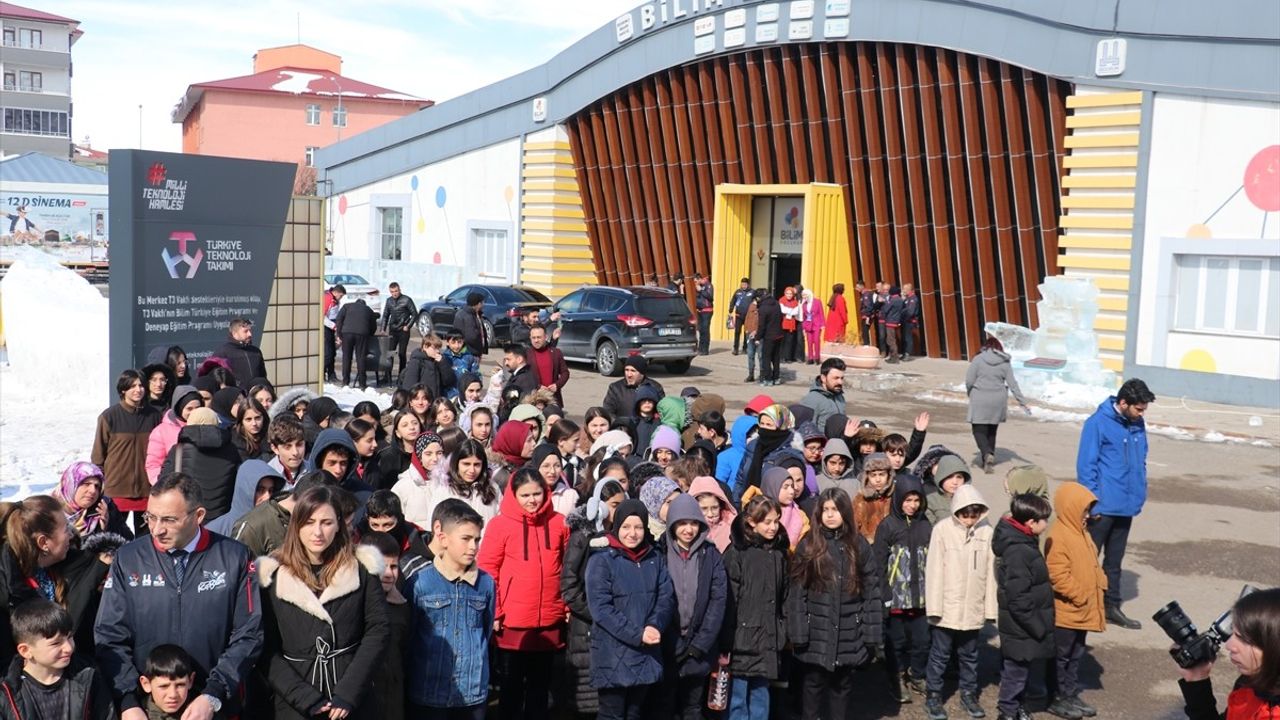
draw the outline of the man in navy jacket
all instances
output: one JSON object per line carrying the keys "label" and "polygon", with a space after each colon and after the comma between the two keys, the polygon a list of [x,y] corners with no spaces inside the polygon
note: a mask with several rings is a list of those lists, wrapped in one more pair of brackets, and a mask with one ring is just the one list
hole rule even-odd
{"label": "man in navy jacket", "polygon": [[1141,623],[1126,616],[1121,610],[1121,566],[1133,518],[1141,512],[1147,493],[1146,460],[1148,446],[1143,415],[1155,396],[1141,379],[1125,381],[1116,396],[1106,399],[1083,425],[1077,459],[1077,480],[1098,498],[1089,520],[1088,530],[1103,559],[1102,564],[1108,583],[1104,599],[1107,622],[1128,629],[1140,629]]}
{"label": "man in navy jacket", "polygon": [[146,517],[150,533],[120,548],[105,584],[94,630],[98,665],[111,686],[123,720],[147,720],[137,680],[152,649],[161,644],[180,644],[199,665],[193,699],[185,715],[186,720],[210,720],[217,713],[232,715],[238,713],[243,685],[260,653],[263,640],[259,591],[253,559],[246,546],[200,527],[206,515],[200,488],[192,479],[178,472],[163,476],[151,489]]}

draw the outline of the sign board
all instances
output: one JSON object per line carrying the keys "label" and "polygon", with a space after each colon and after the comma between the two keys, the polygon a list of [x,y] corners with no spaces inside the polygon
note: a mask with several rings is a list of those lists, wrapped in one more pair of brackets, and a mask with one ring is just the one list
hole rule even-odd
{"label": "sign board", "polygon": [[532,102],[532,118],[533,122],[538,123],[545,122],[547,118],[547,97],[536,97]]}
{"label": "sign board", "polygon": [[1127,43],[1124,38],[1111,38],[1098,41],[1096,46],[1095,63],[1095,76],[1100,77],[1120,76],[1124,71],[1126,63]]}
{"label": "sign board", "polygon": [[804,197],[778,197],[774,202],[772,227],[771,252],[775,254],[801,254],[803,250]]}
{"label": "sign board", "polygon": [[273,283],[296,170],[295,164],[135,150],[113,150],[109,187],[112,246],[109,318],[111,372],[141,367],[161,356],[169,346],[180,345],[196,366],[228,340],[228,321],[241,316],[255,323],[255,339],[260,336]]}
{"label": "sign board", "polygon": [[39,242],[104,242],[108,239],[107,216],[106,174],[103,178],[102,194],[31,192],[12,188],[0,191],[0,238],[12,244]]}

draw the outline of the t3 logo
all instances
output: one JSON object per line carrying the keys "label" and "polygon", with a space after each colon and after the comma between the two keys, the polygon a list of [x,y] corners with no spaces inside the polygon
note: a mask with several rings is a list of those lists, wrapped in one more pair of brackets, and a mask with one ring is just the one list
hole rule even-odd
{"label": "t3 logo", "polygon": [[187,231],[178,231],[170,234],[170,240],[177,243],[178,253],[173,255],[167,247],[162,250],[162,257],[169,274],[174,279],[179,279],[178,267],[184,263],[188,266],[184,277],[189,279],[194,277],[204,256],[202,249],[194,247],[194,254],[189,253],[188,244],[194,245],[198,241],[194,233]]}

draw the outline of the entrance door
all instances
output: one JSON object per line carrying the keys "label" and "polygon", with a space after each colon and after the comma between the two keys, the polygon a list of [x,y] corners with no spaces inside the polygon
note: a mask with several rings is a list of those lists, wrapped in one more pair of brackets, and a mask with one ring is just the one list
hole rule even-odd
{"label": "entrance door", "polygon": [[801,255],[775,255],[771,258],[770,271],[770,290],[777,296],[781,296],[782,289],[788,286],[794,287],[800,284],[801,278]]}

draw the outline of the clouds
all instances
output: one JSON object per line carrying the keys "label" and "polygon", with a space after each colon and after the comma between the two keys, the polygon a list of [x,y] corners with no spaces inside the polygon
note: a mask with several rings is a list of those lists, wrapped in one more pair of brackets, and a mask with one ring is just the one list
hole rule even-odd
{"label": "clouds", "polygon": [[85,34],[73,48],[73,139],[80,143],[88,133],[96,149],[138,147],[140,111],[143,148],[180,151],[182,126],[170,122],[170,112],[189,84],[251,74],[253,55],[258,49],[295,43],[300,33],[302,42],[343,56],[343,75],[440,102],[535,66],[637,3],[631,0],[367,0],[358,4],[333,0],[282,0],[167,3],[150,0],[67,0],[45,9],[78,19]]}

